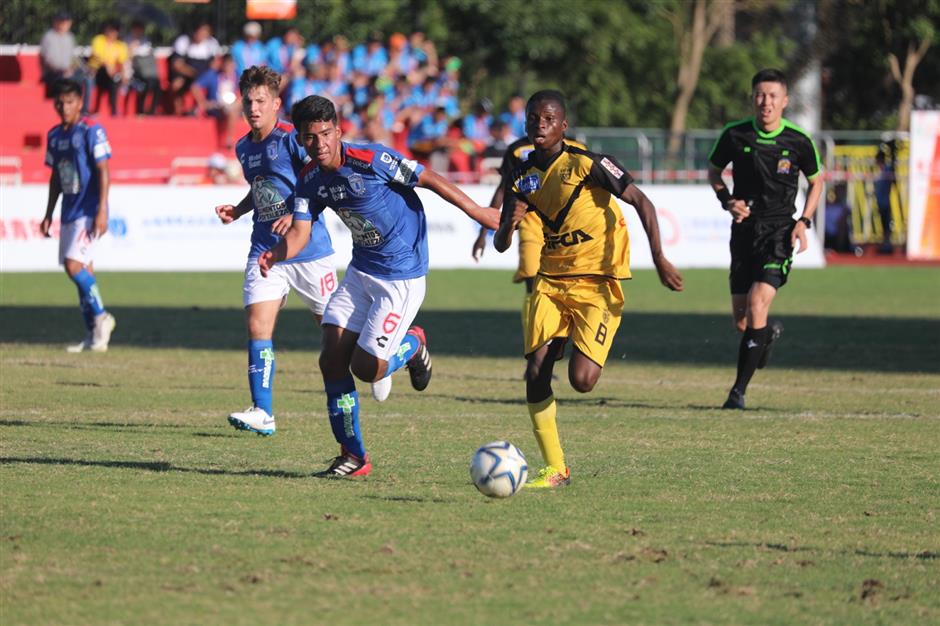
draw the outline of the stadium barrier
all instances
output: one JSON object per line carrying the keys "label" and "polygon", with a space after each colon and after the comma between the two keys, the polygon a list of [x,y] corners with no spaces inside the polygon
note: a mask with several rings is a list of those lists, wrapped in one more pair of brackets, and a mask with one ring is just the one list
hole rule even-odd
{"label": "stadium barrier", "polygon": [[[249,244],[251,221],[246,217],[226,227],[215,216],[213,206],[236,202],[246,194],[246,186],[172,186],[113,185],[110,196],[110,230],[95,255],[98,270],[163,271],[242,271]],[[730,215],[720,209],[708,185],[653,185],[644,189],[657,207],[664,249],[669,259],[679,267],[727,268]],[[57,239],[45,239],[38,233],[48,191],[42,184],[0,187],[0,271],[57,271]],[[479,264],[471,259],[471,247],[480,229],[474,222],[427,190],[418,189],[427,213],[430,264],[432,268],[515,268],[517,261],[515,250],[500,255],[489,245]],[[643,228],[632,207],[626,206],[624,212],[631,238],[631,266],[636,269],[653,267]],[[345,267],[350,260],[351,238],[348,230],[331,210],[326,212],[326,220],[336,248],[338,267]],[[821,244],[815,235],[810,237],[811,249],[795,258],[795,265],[802,267],[821,267],[825,263]],[[463,190],[479,204],[489,203],[494,187],[482,185],[464,185]]]}

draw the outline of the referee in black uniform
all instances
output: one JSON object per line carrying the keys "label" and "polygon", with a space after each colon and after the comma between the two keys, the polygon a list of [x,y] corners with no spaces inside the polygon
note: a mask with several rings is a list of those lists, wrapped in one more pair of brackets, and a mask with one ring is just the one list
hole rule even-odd
{"label": "referee in black uniform", "polygon": [[[753,117],[726,125],[709,156],[709,181],[724,209],[732,213],[730,286],[734,320],[737,330],[743,333],[739,349],[736,378],[723,409],[744,409],[746,388],[755,371],[766,365],[773,342],[780,337],[784,327],[778,320],[768,324],[769,308],[777,292],[787,281],[797,240],[800,253],[807,248],[807,233],[823,189],[819,156],[812,140],[808,134],[781,116],[788,103],[786,76],[777,69],[763,69],[752,78]],[[796,198],[800,171],[807,178],[809,187],[801,216],[794,220]],[[733,165],[733,194],[725,185],[720,174],[730,161]]]}

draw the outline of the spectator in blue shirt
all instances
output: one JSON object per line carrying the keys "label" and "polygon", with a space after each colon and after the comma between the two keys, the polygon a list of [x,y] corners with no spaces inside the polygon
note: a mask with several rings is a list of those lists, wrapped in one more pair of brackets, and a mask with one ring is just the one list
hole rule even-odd
{"label": "spectator in blue shirt", "polygon": [[241,76],[245,69],[252,66],[264,66],[268,64],[268,55],[265,46],[260,40],[262,28],[258,22],[250,21],[243,26],[243,38],[232,45],[231,54],[235,62],[235,69],[237,76]]}

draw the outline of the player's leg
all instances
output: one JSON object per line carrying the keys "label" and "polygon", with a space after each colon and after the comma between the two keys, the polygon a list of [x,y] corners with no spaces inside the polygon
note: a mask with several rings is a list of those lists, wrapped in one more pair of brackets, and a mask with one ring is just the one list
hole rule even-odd
{"label": "player's leg", "polygon": [[82,342],[66,348],[71,352],[80,352],[86,350],[107,351],[111,334],[116,324],[114,317],[105,309],[93,269],[94,240],[90,238],[88,234],[93,222],[92,218],[83,218],[76,221],[62,225],[60,232],[60,261],[63,265],[66,273],[76,286],[79,298],[79,303],[86,329],[86,335]]}
{"label": "player's leg", "polygon": [[591,392],[600,378],[612,343],[620,324],[624,300],[623,293],[619,281],[598,277],[596,278],[582,278],[572,283],[565,293],[565,301],[572,320],[571,340],[574,346],[569,364],[569,381],[574,389],[581,393]]}
{"label": "player's leg", "polygon": [[536,213],[528,213],[524,219],[520,222],[518,232],[519,237],[518,252],[519,256],[517,270],[513,277],[515,283],[524,282],[526,288],[521,311],[521,315],[524,340],[530,323],[530,310],[535,277],[539,268],[541,257],[541,252],[544,242],[541,220]]}
{"label": "player's leg", "polygon": [[273,334],[279,311],[289,290],[287,272],[284,265],[274,266],[266,279],[260,275],[260,269],[255,259],[248,259],[243,286],[243,301],[245,308],[248,338],[247,349],[248,358],[247,375],[252,404],[244,411],[231,413],[227,419],[233,427],[266,436],[274,435],[276,428],[273,407],[273,391],[276,367]]}

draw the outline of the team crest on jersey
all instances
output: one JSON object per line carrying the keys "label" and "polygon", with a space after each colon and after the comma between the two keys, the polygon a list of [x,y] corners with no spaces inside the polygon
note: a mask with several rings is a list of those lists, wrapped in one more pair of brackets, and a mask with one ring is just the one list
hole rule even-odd
{"label": "team crest on jersey", "polygon": [[624,176],[624,172],[608,158],[604,157],[601,161],[601,165],[616,179],[620,179]]}
{"label": "team crest on jersey", "polygon": [[347,178],[350,190],[355,196],[363,196],[366,192],[365,182],[359,174],[350,174]]}
{"label": "team crest on jersey", "polygon": [[559,176],[563,182],[569,182],[573,174],[573,168],[569,166],[565,167],[559,168]]}
{"label": "team crest on jersey", "polygon": [[518,179],[515,184],[520,193],[531,193],[541,188],[541,180],[537,174],[531,174]]}
{"label": "team crest on jersey", "polygon": [[256,176],[252,182],[251,189],[253,201],[255,207],[256,219],[259,222],[267,222],[272,221],[288,213],[286,202],[277,189],[273,182],[266,179],[262,176]]}
{"label": "team crest on jersey", "polygon": [[383,241],[382,235],[371,221],[349,209],[335,209],[335,212],[349,229],[351,233],[354,245],[370,248],[380,245]]}
{"label": "team crest on jersey", "polygon": [[266,148],[266,152],[269,160],[276,160],[278,155],[278,147],[276,142],[270,142]]}
{"label": "team crest on jersey", "polygon": [[792,162],[788,158],[784,157],[778,160],[777,167],[777,174],[789,174],[792,166]]}

